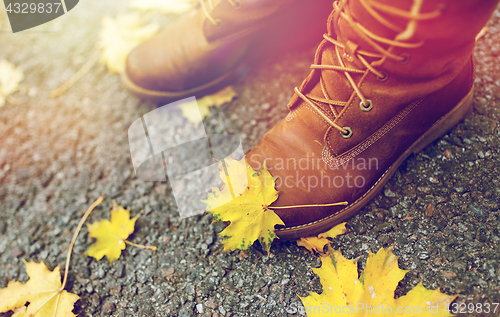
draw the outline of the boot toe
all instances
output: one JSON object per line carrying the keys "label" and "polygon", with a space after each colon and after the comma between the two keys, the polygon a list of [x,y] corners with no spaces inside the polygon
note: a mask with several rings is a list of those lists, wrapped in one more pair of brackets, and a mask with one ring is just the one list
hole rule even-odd
{"label": "boot toe", "polygon": [[324,146],[316,142],[308,142],[309,134],[299,133],[299,130],[306,130],[295,126],[291,126],[288,121],[284,120],[265,135],[256,147],[247,154],[247,161],[252,168],[257,171],[265,164],[272,176],[276,178],[276,189],[279,193],[279,197],[270,207],[308,206],[292,208],[275,209],[276,214],[284,221],[285,227],[277,228],[276,234],[282,239],[291,240],[325,231],[335,224],[345,219],[343,212],[345,205],[339,205],[319,206],[344,202],[351,202],[361,188],[350,188],[346,190],[340,186],[334,187],[333,182],[344,182],[347,176],[345,171],[330,170],[323,162],[321,157]]}
{"label": "boot toe", "polygon": [[163,31],[155,37],[143,43],[134,49],[129,55],[126,62],[125,74],[132,83],[145,90],[160,91],[179,91],[185,89],[185,84],[183,79],[185,75],[182,71],[182,63],[184,62],[182,54],[176,51],[176,47],[170,44],[174,41]]}

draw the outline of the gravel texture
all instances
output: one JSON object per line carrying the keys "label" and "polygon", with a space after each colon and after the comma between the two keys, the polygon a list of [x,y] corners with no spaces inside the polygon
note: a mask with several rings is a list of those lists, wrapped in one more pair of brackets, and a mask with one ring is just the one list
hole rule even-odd
{"label": "gravel texture", "polygon": [[[22,260],[44,261],[50,269],[64,264],[72,234],[88,205],[103,194],[105,201],[90,215],[89,223],[108,217],[114,199],[131,210],[132,215],[140,215],[131,242],[158,246],[157,252],[128,247],[112,266],[105,259],[98,262],[83,255],[92,241],[85,226],[76,241],[67,290],[82,297],[75,311],[84,316],[285,316],[291,304],[302,305],[297,295],[304,296],[310,291],[321,292],[321,285],[310,267],[319,267],[320,259],[289,241],[274,245],[269,256],[257,245],[245,252],[222,253],[221,239],[217,234],[225,226],[213,223],[210,214],[180,220],[169,184],[139,181],[133,174],[126,130],[134,120],[155,108],[130,96],[121,85],[119,76],[109,73],[103,65],[97,65],[69,91],[57,99],[50,98],[50,93],[82,66],[95,48],[102,16],[128,11],[125,2],[86,0],[65,16],[31,31],[10,35],[1,12],[0,57],[23,67],[26,78],[16,96],[24,101],[20,107],[8,104],[0,110],[0,287],[5,287],[9,280],[27,281]],[[479,42],[475,53],[477,74],[474,112],[451,132],[420,153],[407,159],[376,199],[347,223],[348,233],[335,239],[332,245],[348,258],[360,258],[360,270],[364,267],[368,253],[394,244],[400,267],[409,271],[395,293],[401,296],[422,280],[425,287],[459,295],[457,303],[500,303],[500,210],[500,187],[498,183],[500,164],[500,13],[499,9],[489,23],[489,32]],[[204,121],[208,133],[235,133],[243,139],[245,152],[255,145],[262,135],[287,114],[286,104],[294,89],[308,73],[315,48],[311,48],[266,59],[246,77],[235,83],[238,99],[213,111]],[[157,18],[166,25],[173,17]],[[460,314],[464,316],[483,316],[479,314]]]}

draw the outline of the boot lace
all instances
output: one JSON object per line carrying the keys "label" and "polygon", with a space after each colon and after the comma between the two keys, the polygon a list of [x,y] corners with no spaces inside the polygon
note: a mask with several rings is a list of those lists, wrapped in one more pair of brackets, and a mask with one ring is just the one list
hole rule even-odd
{"label": "boot lace", "polygon": [[[214,5],[213,0],[198,0],[202,9],[203,12],[209,21],[216,27],[220,27],[222,26],[222,22],[220,19],[216,19],[211,16],[210,12],[214,9]],[[227,1],[236,9],[240,9],[242,5],[241,0],[225,0]]]}
{"label": "boot lace", "polygon": [[[393,60],[403,64],[409,62],[409,55],[404,53],[400,55],[396,55],[390,51],[391,47],[408,48],[418,48],[425,42],[406,42],[415,32],[417,21],[437,18],[442,14],[439,9],[429,13],[419,13],[423,0],[415,0],[411,11],[406,11],[370,0],[359,0],[361,5],[379,22],[390,29],[399,33],[394,40],[378,36],[354,20],[346,4],[348,0],[334,1],[334,10],[328,21],[328,30],[318,48],[315,55],[314,64],[310,66],[314,71],[331,71],[342,72],[361,101],[360,106],[363,111],[370,111],[373,107],[372,101],[365,96],[359,87],[369,73],[373,73],[381,81],[387,80],[388,74],[382,71],[377,70],[376,67],[381,65],[388,60]],[[327,122],[334,128],[338,130],[345,139],[351,137],[353,132],[349,127],[341,127],[334,121],[341,115],[335,106],[344,108],[349,105],[354,96],[347,101],[332,100],[327,92],[324,78],[320,72],[319,77],[323,97],[318,97],[311,94],[305,94],[301,92],[313,76],[309,76],[299,88],[295,88],[296,95],[309,105]],[[359,49],[352,43],[344,44],[332,38],[334,31],[339,35],[338,24],[341,18],[346,20],[352,29],[364,39],[376,52],[371,52]],[[323,50],[330,45],[334,45],[338,65],[324,65],[320,63]],[[406,30],[396,25],[381,16],[379,12],[409,20]],[[356,59],[364,65],[366,69],[356,69],[345,65],[343,58],[351,62]],[[347,44],[354,48],[354,56],[350,56],[345,53]],[[327,105],[331,111],[333,118],[325,113],[320,105]],[[362,74],[360,81],[356,83],[350,74]],[[295,102],[291,102],[288,109],[291,110]],[[381,47],[385,43],[389,48]],[[333,24],[335,29],[331,30]]]}

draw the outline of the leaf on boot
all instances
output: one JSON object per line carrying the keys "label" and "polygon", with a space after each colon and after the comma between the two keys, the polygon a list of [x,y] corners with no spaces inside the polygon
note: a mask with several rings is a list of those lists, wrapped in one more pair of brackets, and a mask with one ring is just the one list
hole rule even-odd
{"label": "leaf on boot", "polygon": [[111,72],[118,73],[123,73],[125,69],[126,60],[129,53],[137,46],[144,41],[150,38],[158,32],[159,28],[157,25],[149,24],[145,24],[138,13],[119,14],[115,19],[108,17],[104,17],[102,21],[102,29],[99,35],[100,39],[98,46],[102,50],[101,62],[106,65]]}
{"label": "leaf on boot", "polygon": [[[58,266],[52,272],[48,270],[44,263],[24,262],[26,266],[26,272],[30,278],[26,284],[14,281],[10,281],[7,287],[0,290],[0,313],[4,313],[10,311],[14,311],[13,317],[30,316],[47,316],[60,317],[77,316],[73,313],[74,305],[80,298],[76,295],[68,292],[64,290],[60,290],[61,286],[61,276]],[[28,302],[29,306],[25,306]]]}
{"label": "leaf on boot", "polygon": [[208,194],[208,198],[204,202],[207,206],[207,211],[211,212],[218,221],[227,221],[231,223],[219,234],[225,237],[223,241],[224,251],[240,249],[245,250],[251,247],[256,239],[268,253],[272,242],[276,238],[274,226],[278,224],[284,225],[283,221],[268,206],[278,198],[278,193],[275,189],[275,180],[264,165],[258,174],[247,163],[245,158],[239,161],[229,158],[222,161],[220,175],[224,185],[223,189],[212,188],[212,192]]}
{"label": "leaf on boot", "polygon": [[218,108],[224,104],[232,101],[237,95],[237,94],[230,85],[214,94],[206,96],[198,100],[197,99],[197,104],[192,102],[184,103],[177,106],[182,110],[182,112],[184,117],[190,122],[197,124],[201,122],[210,112],[209,107],[213,106]]}
{"label": "leaf on boot", "polygon": [[320,234],[315,237],[304,237],[297,241],[297,246],[303,246],[311,252],[315,251],[323,255],[328,255],[332,249],[328,245],[328,251],[324,254],[324,246],[332,242],[327,238],[334,238],[339,235],[346,233],[348,231],[345,227],[345,223],[341,223],[336,226],[328,231]]}
{"label": "leaf on boot", "polygon": [[137,10],[144,11],[151,11],[160,12],[166,14],[180,14],[188,12],[194,9],[195,5],[198,2],[195,0],[132,0],[130,3],[130,7]]}
{"label": "leaf on boot", "polygon": [[24,80],[24,75],[22,70],[18,67],[16,67],[11,63],[6,60],[2,59],[0,62],[0,107],[4,106],[7,97],[18,90],[19,83]]}
{"label": "leaf on boot", "polygon": [[135,223],[138,217],[138,216],[131,219],[129,211],[118,205],[113,200],[113,208],[111,211],[111,221],[107,220],[103,220],[87,225],[90,236],[97,239],[95,243],[91,245],[86,254],[99,260],[106,256],[111,264],[119,258],[122,250],[124,250],[126,246],[126,240],[134,231]]}
{"label": "leaf on boot", "polygon": [[[393,314],[404,316],[417,316],[428,313],[431,307],[438,307],[438,311],[429,315],[436,316],[453,316],[444,310],[458,295],[450,296],[442,293],[438,290],[429,290],[424,287],[421,282],[404,296],[395,299],[394,294],[396,287],[407,271],[398,268],[398,257],[393,254],[392,247],[387,249],[380,249],[376,254],[370,253],[364,270],[358,280],[357,265],[356,260],[348,260],[343,257],[340,251],[334,251],[327,257],[322,257],[322,267],[313,270],[319,277],[324,290],[321,294],[311,293],[305,297],[300,297],[306,310],[307,316],[325,316],[331,314],[331,310],[337,307],[344,308],[343,312],[337,315],[354,316],[373,316],[373,307],[378,307],[379,311],[378,315],[385,315],[389,306]],[[412,307],[410,308],[421,307],[420,313],[414,310],[414,314],[405,313],[397,314],[396,307]],[[324,308],[323,303],[328,303],[329,312],[317,310],[318,306]],[[379,310],[384,306],[384,312]],[[372,306],[372,313],[368,307]]]}

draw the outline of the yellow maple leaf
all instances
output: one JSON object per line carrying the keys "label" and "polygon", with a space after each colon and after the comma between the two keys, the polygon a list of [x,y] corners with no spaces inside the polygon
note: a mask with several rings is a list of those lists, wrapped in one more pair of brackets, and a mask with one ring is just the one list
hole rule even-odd
{"label": "yellow maple leaf", "polygon": [[[321,254],[324,254],[323,249],[324,251],[324,246],[330,243],[329,238],[334,238],[339,235],[346,233],[347,229],[345,227],[345,223],[341,223],[328,231],[320,234],[314,237],[304,237],[297,241],[297,246],[302,246],[309,250],[309,251],[313,252],[313,250]],[[332,250],[329,246],[327,250]],[[329,252],[325,253],[328,254]]]}
{"label": "yellow maple leaf", "polygon": [[[231,223],[219,234],[225,237],[223,241],[224,251],[240,249],[245,250],[252,246],[257,239],[268,253],[272,242],[276,237],[274,226],[279,224],[284,226],[283,222],[269,206],[278,198],[278,193],[275,189],[275,180],[264,165],[258,174],[247,164],[245,156],[239,161],[228,159],[221,163],[221,178],[224,183],[224,189],[212,188],[212,192],[208,194],[208,198],[204,202],[207,206],[207,211],[211,212],[218,221],[227,221]],[[243,189],[241,195],[236,194]],[[246,183],[243,177],[247,177]]]}
{"label": "yellow maple leaf", "polygon": [[224,104],[233,100],[237,95],[237,94],[230,85],[214,94],[206,96],[200,99],[195,102],[189,102],[183,103],[177,106],[181,109],[184,116],[188,121],[197,124],[201,122],[210,112],[209,107],[214,106],[218,108]]}
{"label": "yellow maple leaf", "polygon": [[[11,317],[32,316],[45,316],[60,317],[77,316],[73,314],[74,304],[79,300],[78,296],[61,289],[61,276],[58,266],[52,272],[48,270],[44,263],[24,262],[26,266],[26,272],[30,278],[26,284],[14,281],[10,281],[7,287],[0,290],[0,313],[11,311],[15,312]],[[29,306],[25,306],[28,302]]]}
{"label": "yellow maple leaf", "polygon": [[138,13],[129,13],[119,15],[114,19],[105,16],[102,21],[102,29],[99,35],[100,39],[98,45],[102,52],[101,57],[101,62],[105,64],[111,72],[120,73],[124,72],[127,55],[138,45],[148,39],[157,33],[159,29],[158,25],[150,24],[146,24]]}
{"label": "yellow maple leaf", "polygon": [[87,225],[90,236],[97,239],[95,243],[91,245],[86,254],[99,260],[106,256],[111,264],[120,257],[121,253],[126,247],[126,243],[130,243],[126,239],[133,233],[137,216],[131,219],[129,211],[118,205],[113,200],[113,208],[111,211],[111,221],[107,220],[103,220]]}
{"label": "yellow maple leaf", "polygon": [[18,90],[19,83],[24,80],[24,76],[23,72],[20,68],[15,66],[11,63],[4,59],[0,60],[0,107],[4,106],[7,97]]}
{"label": "yellow maple leaf", "polygon": [[228,203],[235,198],[243,193],[248,188],[248,181],[255,171],[247,166],[243,158],[241,161],[235,160],[231,157],[221,160],[219,166],[220,166],[219,173],[220,178],[223,182],[220,189],[212,188],[211,199],[207,199],[204,203],[207,204],[207,211],[212,210],[225,204]]}
{"label": "yellow maple leaf", "polygon": [[370,253],[364,270],[358,280],[357,265],[356,260],[346,260],[339,251],[332,252],[329,257],[322,257],[322,268],[312,269],[320,278],[323,289],[321,294],[311,293],[306,297],[300,297],[305,308],[306,316],[328,316],[332,314],[344,316],[382,316],[386,315],[397,316],[453,316],[445,310],[458,295],[451,296],[442,293],[438,290],[429,290],[424,287],[421,282],[404,296],[394,299],[394,292],[399,282],[405,275],[407,271],[399,269],[397,261],[398,257],[393,254],[392,247],[387,249],[381,249],[376,254]]}
{"label": "yellow maple leaf", "polygon": [[130,7],[141,11],[151,11],[160,12],[166,14],[180,14],[188,12],[195,8],[195,4],[199,1],[195,0],[132,0],[130,3]]}
{"label": "yellow maple leaf", "polygon": [[0,14],[0,31],[3,31],[7,32],[11,31],[10,27],[10,23],[9,23],[7,14]]}

